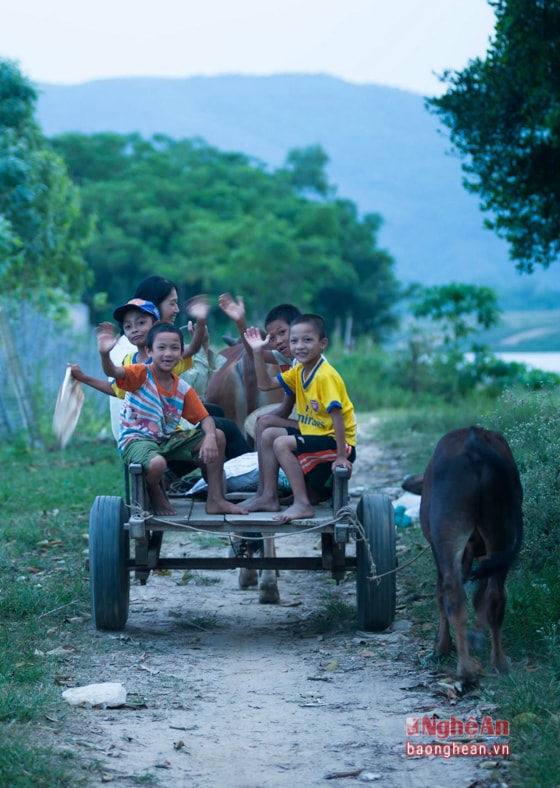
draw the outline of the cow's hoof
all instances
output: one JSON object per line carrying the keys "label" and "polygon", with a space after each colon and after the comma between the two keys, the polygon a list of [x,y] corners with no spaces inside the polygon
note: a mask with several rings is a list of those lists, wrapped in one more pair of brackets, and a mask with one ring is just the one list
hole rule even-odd
{"label": "cow's hoof", "polygon": [[465,687],[466,688],[478,684],[480,669],[480,665],[474,660],[464,660],[458,664],[457,673],[458,677]]}
{"label": "cow's hoof", "polygon": [[277,604],[280,602],[280,598],[278,589],[276,585],[267,585],[263,586],[262,583],[259,589],[259,602],[262,604]]}
{"label": "cow's hoof", "polygon": [[249,569],[241,568],[239,571],[238,582],[240,588],[244,590],[258,585],[258,573],[256,569]]}
{"label": "cow's hoof", "polygon": [[508,674],[510,671],[510,667],[509,662],[505,656],[498,658],[492,658],[491,665],[494,671],[501,674]]}

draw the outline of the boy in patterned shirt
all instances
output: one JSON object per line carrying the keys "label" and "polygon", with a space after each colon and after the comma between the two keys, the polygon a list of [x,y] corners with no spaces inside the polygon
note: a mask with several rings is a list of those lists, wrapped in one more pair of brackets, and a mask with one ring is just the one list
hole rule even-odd
{"label": "boy in patterned shirt", "polygon": [[[208,482],[207,512],[245,514],[246,510],[223,498],[222,482],[225,442],[224,433],[215,427],[214,422],[192,387],[173,372],[183,353],[184,341],[180,329],[172,324],[159,323],[150,328],[145,345],[151,359],[151,364],[116,365],[109,356],[114,343],[112,326],[103,323],[97,330],[98,349],[105,374],[115,379],[117,386],[127,392],[120,418],[119,453],[126,464],[136,462],[143,466],[151,502],[155,514],[166,516],[176,514],[160,484],[167,467],[167,460],[195,460],[201,464]],[[181,418],[200,426],[187,430],[180,429]]]}
{"label": "boy in patterned shirt", "polygon": [[353,406],[348,396],[344,382],[338,373],[322,355],[328,344],[324,319],[318,315],[304,314],[293,320],[290,326],[290,350],[297,363],[272,379],[267,372],[262,352],[268,338],[262,339],[259,329],[250,328],[244,334],[253,351],[259,388],[266,390],[280,388],[295,396],[298,428],[268,428],[262,433],[262,464],[258,471],[263,474],[263,493],[247,502],[247,511],[280,511],[277,484],[278,466],[282,467],[290,483],[294,497],[293,504],[273,519],[284,522],[313,516],[313,504],[329,495],[328,486],[336,466],[346,467],[350,473],[356,454],[356,425]]}

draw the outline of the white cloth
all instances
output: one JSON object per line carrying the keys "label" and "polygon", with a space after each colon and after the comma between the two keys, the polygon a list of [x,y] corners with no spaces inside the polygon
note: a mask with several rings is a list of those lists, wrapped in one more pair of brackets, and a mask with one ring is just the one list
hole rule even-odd
{"label": "white cloth", "polygon": [[[134,352],[138,349],[122,334],[110,353],[110,358],[116,365],[120,365],[127,353]],[[120,414],[123,404],[123,400],[119,398],[111,396],[109,400],[111,423],[112,430],[115,440],[118,440],[120,428]]]}

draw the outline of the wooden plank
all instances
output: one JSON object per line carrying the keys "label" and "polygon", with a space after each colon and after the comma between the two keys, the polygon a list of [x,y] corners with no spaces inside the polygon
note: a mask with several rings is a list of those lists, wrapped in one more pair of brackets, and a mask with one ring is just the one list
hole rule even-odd
{"label": "wooden plank", "polygon": [[312,528],[318,530],[333,527],[334,514],[330,505],[323,505],[315,507],[315,517],[296,520],[285,523],[275,520],[276,512],[255,512],[244,515],[234,514],[207,514],[204,501],[183,500],[173,499],[173,504],[177,511],[177,515],[162,517],[153,515],[146,519],[146,525],[149,530],[184,530],[188,527],[207,529],[211,529],[221,532],[249,532],[262,531],[268,533],[295,533]]}
{"label": "wooden plank", "polygon": [[[249,558],[237,557],[181,557],[159,558],[156,568],[160,570],[169,569],[201,569],[212,570],[246,568],[287,570],[330,571],[324,567],[321,556],[304,557]],[[353,571],[356,567],[356,558],[348,555],[343,566],[337,567]],[[126,561],[128,569],[138,568],[133,559]]]}

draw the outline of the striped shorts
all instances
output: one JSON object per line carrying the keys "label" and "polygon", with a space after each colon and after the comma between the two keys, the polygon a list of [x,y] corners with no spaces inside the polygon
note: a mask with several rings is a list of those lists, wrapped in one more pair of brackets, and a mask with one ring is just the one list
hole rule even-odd
{"label": "striped shorts", "polygon": [[[310,435],[304,435],[289,427],[287,432],[296,438],[296,454],[305,477],[306,482],[321,493],[321,497],[329,497],[332,484],[332,464],[337,457],[336,440],[330,436]],[[353,463],[356,457],[356,450],[354,446],[346,445],[346,458]]]}

